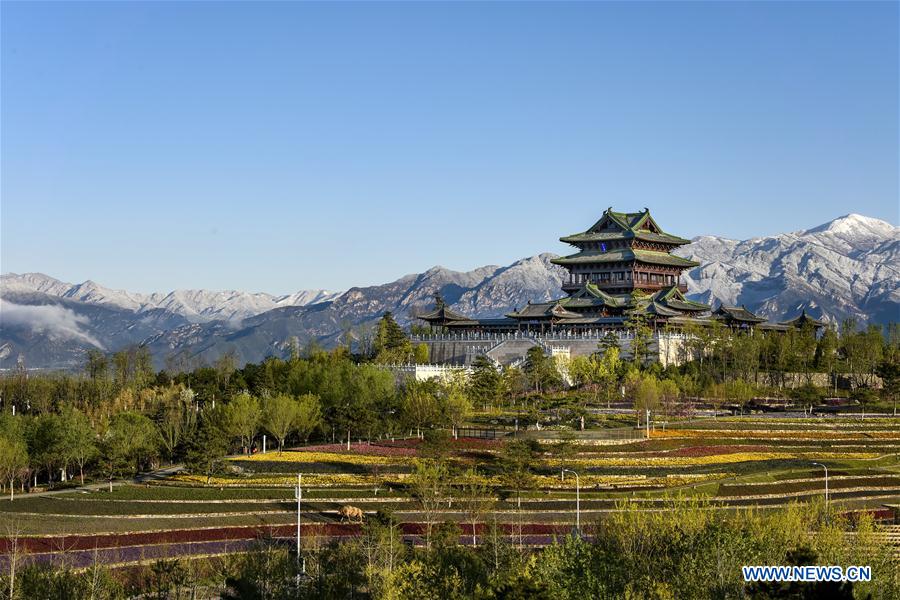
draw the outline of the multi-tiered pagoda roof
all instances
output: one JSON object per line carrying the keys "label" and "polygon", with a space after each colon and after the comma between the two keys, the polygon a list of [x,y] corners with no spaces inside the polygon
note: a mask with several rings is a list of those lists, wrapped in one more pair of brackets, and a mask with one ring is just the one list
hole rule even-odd
{"label": "multi-tiered pagoda roof", "polygon": [[550,261],[565,268],[569,274],[562,287],[568,296],[547,302],[530,303],[509,313],[502,319],[473,319],[450,310],[440,301],[433,312],[418,317],[431,325],[453,330],[579,330],[603,327],[621,327],[632,316],[641,316],[654,325],[683,325],[693,322],[702,324],[717,320],[733,327],[753,327],[783,329],[812,321],[814,325],[820,323],[803,314],[790,324],[774,324],[742,307],[721,306],[712,314],[709,305],[685,297],[687,286],[681,278],[683,271],[698,266],[698,262],[676,255],[674,251],[690,242],[686,239],[666,232],[655,222],[648,209],[631,213],[616,212],[609,207],[597,222],[584,232],[563,237],[559,239],[576,247],[578,252]]}

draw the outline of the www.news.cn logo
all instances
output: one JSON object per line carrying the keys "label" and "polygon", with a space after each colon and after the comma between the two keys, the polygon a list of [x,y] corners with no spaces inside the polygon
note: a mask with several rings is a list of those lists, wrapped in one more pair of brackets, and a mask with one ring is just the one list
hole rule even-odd
{"label": "www.news.cn logo", "polygon": [[871,566],[849,566],[845,568],[838,566],[744,566],[742,569],[745,582],[846,582],[866,582],[871,581]]}

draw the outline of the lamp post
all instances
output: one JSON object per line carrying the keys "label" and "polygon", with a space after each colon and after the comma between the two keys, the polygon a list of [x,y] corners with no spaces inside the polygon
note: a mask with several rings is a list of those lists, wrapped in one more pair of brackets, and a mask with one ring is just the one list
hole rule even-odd
{"label": "lamp post", "polygon": [[298,483],[296,488],[297,510],[296,544],[297,557],[298,563],[302,560],[301,567],[301,572],[305,575],[305,558],[301,558],[301,513],[302,487],[302,474],[298,472]]}
{"label": "lamp post", "polygon": [[826,516],[827,514],[829,499],[828,476],[828,472],[827,468],[824,464],[813,462],[812,465],[821,467],[824,469],[825,479],[825,500]]}
{"label": "lamp post", "polygon": [[561,480],[565,481],[564,480],[564,474],[568,472],[574,475],[576,479],[576,529],[580,535],[581,532],[580,527],[580,481],[578,473],[573,470],[564,468],[561,471]]}

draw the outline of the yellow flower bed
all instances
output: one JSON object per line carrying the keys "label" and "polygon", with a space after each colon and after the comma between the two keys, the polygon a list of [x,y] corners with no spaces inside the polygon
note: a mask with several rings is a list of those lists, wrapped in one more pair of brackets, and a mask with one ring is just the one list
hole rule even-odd
{"label": "yellow flower bed", "polygon": [[[734,476],[730,473],[718,473],[714,474],[685,474],[650,477],[642,475],[584,475],[579,478],[582,487],[638,486],[653,487],[671,487],[717,480]],[[344,474],[312,474],[303,476],[303,485],[313,487],[358,486],[368,486],[403,483],[411,475],[403,474],[393,474],[377,479],[370,475]],[[296,485],[296,476],[288,475],[246,477],[234,476],[216,476],[211,478],[210,487],[245,487],[272,486],[283,487]],[[568,477],[562,482],[558,476],[535,475],[536,487],[559,489],[574,489],[575,481],[573,477]],[[176,474],[170,478],[170,481],[196,485],[206,485],[206,477],[202,475]],[[476,480],[480,484],[490,486],[503,486],[503,476],[478,476]]]}
{"label": "yellow flower bed", "polygon": [[[671,475],[652,477],[641,475],[581,475],[580,480],[582,488],[597,487],[633,487],[637,486],[646,487],[674,487],[684,485],[708,482],[734,476],[729,473],[718,473],[716,474],[701,474]],[[570,489],[574,488],[574,477],[568,476],[564,482],[557,476],[536,476],[537,487],[547,488]]]}
{"label": "yellow flower bed", "polygon": [[760,439],[804,439],[827,440],[868,440],[877,439],[900,440],[900,431],[870,431],[848,432],[813,430],[747,430],[725,429],[706,430],[686,429],[684,430],[658,430],[651,432],[651,438],[697,438],[701,439],[718,438],[728,438],[739,439],[743,438]]}
{"label": "yellow flower bed", "polygon": [[[302,480],[304,486],[319,487],[374,485],[379,482],[399,482],[408,475],[402,474],[393,474],[389,477],[378,479],[370,475],[344,474],[304,474]],[[213,476],[210,481],[210,486],[239,487],[274,486],[295,486],[297,482],[297,475],[269,475],[265,476],[241,477],[237,476]],[[169,479],[176,482],[204,485],[206,484],[206,477],[202,475],[178,474]]]}
{"label": "yellow flower bed", "polygon": [[799,459],[868,459],[879,457],[877,453],[858,452],[854,453],[820,452],[799,453],[781,452],[738,452],[725,454],[691,457],[683,456],[661,457],[615,457],[575,458],[568,462],[586,466],[639,467],[655,466],[664,467],[680,467],[699,466],[770,460]]}
{"label": "yellow flower bed", "polygon": [[274,452],[263,454],[259,453],[247,456],[233,457],[231,461],[272,462],[311,463],[326,462],[340,462],[358,465],[374,465],[407,464],[411,462],[410,457],[396,457],[326,452],[285,451],[281,455]]}

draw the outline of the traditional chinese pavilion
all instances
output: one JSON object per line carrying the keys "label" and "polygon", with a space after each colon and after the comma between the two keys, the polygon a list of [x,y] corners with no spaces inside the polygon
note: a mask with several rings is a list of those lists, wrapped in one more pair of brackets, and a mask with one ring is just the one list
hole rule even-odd
{"label": "traditional chinese pavilion", "polygon": [[644,315],[652,325],[683,323],[710,312],[710,305],[689,300],[683,295],[687,288],[681,277],[682,271],[696,267],[699,263],[674,255],[673,251],[690,241],[666,232],[655,222],[648,209],[635,213],[614,212],[610,207],[588,231],[559,238],[577,248],[578,252],[551,261],[567,269],[569,274],[562,287],[568,296],[548,302],[529,304],[508,314],[502,319],[474,319],[450,310],[440,301],[434,311],[418,317],[432,326],[454,331],[535,331],[578,330],[619,327],[632,315]]}

